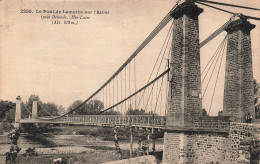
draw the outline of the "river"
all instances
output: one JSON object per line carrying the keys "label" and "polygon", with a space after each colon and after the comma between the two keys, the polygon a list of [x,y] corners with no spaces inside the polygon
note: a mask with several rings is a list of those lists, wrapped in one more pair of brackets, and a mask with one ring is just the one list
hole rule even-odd
{"label": "river", "polygon": [[[35,135],[21,134],[18,141],[18,145],[22,150],[22,152],[29,148],[35,148],[42,151],[40,151],[38,151],[44,154],[47,153],[53,153],[49,151],[44,151],[42,150],[47,150],[51,149],[52,150],[56,150],[60,149],[62,151],[63,149],[63,151],[71,149],[75,152],[80,151],[77,153],[91,149],[98,150],[108,150],[114,151],[115,149],[115,145],[113,141],[102,141],[101,139],[86,135],[57,135],[41,134]],[[10,139],[5,135],[1,135],[0,138],[0,154],[3,154],[8,151],[11,145]],[[130,146],[129,142],[125,141],[126,142],[119,142],[120,148],[125,150],[129,150]],[[163,143],[161,142],[157,142],[156,145],[156,150],[158,151],[162,150]],[[138,148],[138,145],[136,141],[134,141],[133,148],[134,150]],[[152,148],[152,143],[149,144],[150,148]],[[70,153],[70,151],[66,151],[65,153]]]}

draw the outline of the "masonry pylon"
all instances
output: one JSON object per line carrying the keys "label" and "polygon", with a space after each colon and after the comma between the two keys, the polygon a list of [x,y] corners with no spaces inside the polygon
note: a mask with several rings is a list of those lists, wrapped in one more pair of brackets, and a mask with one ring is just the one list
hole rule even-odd
{"label": "masonry pylon", "polygon": [[190,127],[194,124],[194,119],[200,117],[202,114],[201,85],[200,60],[199,37],[199,30],[198,17],[203,11],[203,9],[198,7],[192,2],[186,1],[178,6],[170,15],[174,18],[173,27],[173,33],[172,50],[170,67],[168,105],[166,119],[166,125],[164,137],[163,163],[193,163],[192,149],[188,149],[188,147],[193,137],[186,133],[185,129]]}
{"label": "masonry pylon", "polygon": [[199,39],[199,32],[198,17],[203,11],[203,9],[198,7],[193,3],[188,2],[184,2],[175,9],[170,15],[174,18],[173,29],[173,34],[172,49],[170,70],[169,87],[170,88],[168,98],[167,120],[166,125],[168,127],[182,127],[189,126],[192,122],[194,117],[199,117],[202,113],[201,86],[200,60]]}
{"label": "masonry pylon", "polygon": [[253,75],[252,64],[252,57],[251,42],[250,31],[256,27],[244,18],[241,18],[234,21],[225,29],[228,33],[227,48],[226,64],[225,77],[224,100],[223,105],[223,115],[228,116],[232,116],[236,117],[238,122],[245,122],[245,115],[249,113],[255,118],[254,105]]}
{"label": "masonry pylon", "polygon": [[37,108],[37,104],[38,100],[35,96],[35,98],[33,98],[32,111],[32,119],[37,119],[38,115]]}
{"label": "masonry pylon", "polygon": [[21,98],[19,95],[16,99],[16,106],[15,117],[15,121],[14,126],[15,128],[19,128],[19,125],[21,117]]}

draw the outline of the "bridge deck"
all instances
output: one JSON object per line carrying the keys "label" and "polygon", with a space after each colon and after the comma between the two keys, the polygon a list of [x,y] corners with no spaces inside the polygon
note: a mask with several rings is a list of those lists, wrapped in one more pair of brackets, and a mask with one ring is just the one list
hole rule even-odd
{"label": "bridge deck", "polygon": [[[51,117],[40,117],[37,119],[24,119],[20,120],[20,123],[37,123],[60,124],[78,124],[98,126],[127,126],[131,125],[134,127],[151,128],[153,127],[157,129],[165,129],[166,125],[166,116],[140,115],[76,115],[72,116],[62,117],[50,120]],[[231,121],[229,117],[209,117],[202,117],[195,119],[188,124],[190,125],[181,130],[196,131],[204,131],[221,132],[225,132],[229,131],[229,126]],[[180,127],[167,127],[168,130],[180,130]]]}
{"label": "bridge deck", "polygon": [[39,119],[24,119],[20,120],[20,123],[41,123],[62,124],[82,124],[87,125],[106,126],[115,126],[113,125],[120,126],[129,126],[130,124],[135,127],[145,127],[149,128],[153,127],[156,128],[160,128],[160,129],[165,127],[166,120],[166,116],[154,116],[154,117],[150,115],[114,115],[75,115],[77,116],[72,116],[62,117],[55,119],[51,120],[47,120],[47,118],[52,118],[50,117],[39,117]]}

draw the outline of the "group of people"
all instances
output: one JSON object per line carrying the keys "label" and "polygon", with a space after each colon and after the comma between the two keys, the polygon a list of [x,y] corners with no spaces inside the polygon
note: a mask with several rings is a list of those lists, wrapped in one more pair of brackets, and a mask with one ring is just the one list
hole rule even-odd
{"label": "group of people", "polygon": [[245,119],[246,123],[251,123],[253,119],[253,116],[249,113],[245,115]]}
{"label": "group of people", "polygon": [[13,129],[8,135],[8,136],[10,139],[12,144],[10,149],[9,152],[5,153],[6,159],[6,164],[14,164],[16,163],[16,159],[17,155],[21,149],[21,148],[18,147],[17,144],[18,139],[20,135],[18,131],[19,130]]}
{"label": "group of people", "polygon": [[147,140],[146,140],[142,142],[142,140],[138,140],[138,154],[136,155],[140,156],[145,155],[149,155],[149,144]]}

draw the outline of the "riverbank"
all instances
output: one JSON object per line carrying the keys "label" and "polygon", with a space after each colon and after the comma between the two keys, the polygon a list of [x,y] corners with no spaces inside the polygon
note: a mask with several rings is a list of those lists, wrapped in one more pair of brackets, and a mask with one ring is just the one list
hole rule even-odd
{"label": "riverbank", "polygon": [[[19,154],[18,158],[19,163],[25,164],[30,163],[50,163],[55,158],[64,158],[71,163],[98,163],[119,160],[119,158],[116,152],[114,140],[114,133],[112,127],[103,127],[81,126],[55,126],[51,128],[52,132],[29,134],[21,133],[18,142],[18,146],[22,148],[21,152]],[[118,132],[119,144],[121,150],[124,158],[126,159],[130,157],[130,136],[129,129],[125,128],[118,128]],[[2,154],[0,161],[4,160],[3,154],[9,150],[11,144],[10,140],[5,134],[0,137],[0,145],[1,149],[0,154]],[[133,150],[134,158],[137,154],[138,145],[137,142],[138,140],[143,134],[145,139],[146,135],[143,133],[147,131],[144,129],[134,129],[134,139]],[[38,155],[39,156],[35,156],[27,157],[22,156],[29,147],[35,149]],[[156,140],[156,152],[162,152],[163,142],[161,138]],[[152,140],[149,145],[150,151],[152,148]]]}
{"label": "riverbank", "polygon": [[[113,141],[114,139],[114,129],[111,127],[102,127],[94,126],[74,125],[67,125],[65,126],[54,126],[53,125],[52,130],[49,134],[62,135],[70,135],[74,134],[81,135],[88,135],[96,138],[100,138],[101,140],[108,141]],[[149,131],[144,128],[132,128],[132,132],[133,138],[134,140],[138,140],[140,139],[145,140],[147,137],[148,132],[151,136],[151,131]],[[117,129],[118,139],[121,141],[126,141],[130,139],[130,128],[128,127],[118,127]],[[155,138],[159,139],[157,140],[162,140],[164,135],[163,131],[154,130],[154,134]]]}
{"label": "riverbank", "polygon": [[[115,161],[120,159],[117,153],[116,152],[114,147],[110,147],[111,145],[109,146],[85,146],[81,147],[77,146],[71,147],[65,147],[43,148],[36,148],[36,150],[37,156],[28,156],[28,154],[25,158],[23,155],[25,152],[24,148],[21,152],[20,152],[17,158],[17,163],[22,164],[43,164],[52,163],[52,160],[56,158],[63,158],[69,164],[82,164],[89,163],[94,164],[98,163]],[[121,144],[122,159],[126,159],[130,158],[130,151],[125,149],[127,145]],[[155,155],[158,161],[159,162],[162,158],[162,152],[157,152]],[[0,156],[0,164],[4,164],[5,158],[5,156],[1,155]],[[134,149],[133,153],[133,157],[137,157],[137,149]]]}
{"label": "riverbank", "polygon": [[[119,160],[119,159],[118,155],[113,152],[109,151],[89,151],[89,152],[73,154],[55,154],[43,155],[43,154],[36,156],[27,156],[25,157],[20,154],[18,155],[17,159],[17,163],[20,164],[48,164],[52,163],[53,159],[58,158],[63,158],[69,164],[84,164],[88,163],[95,164],[99,163],[112,161]],[[5,156],[0,156],[0,164],[4,164],[5,158]]]}
{"label": "riverbank", "polygon": [[[52,163],[53,159],[59,158],[63,158],[67,163],[68,164],[96,164],[106,162],[110,162],[120,160],[119,156],[114,152],[116,151],[106,150],[89,150],[91,151],[81,153],[67,154],[40,154],[36,156],[23,156],[20,152],[17,158],[17,164],[47,164]],[[122,159],[129,159],[130,157],[130,152],[127,150],[122,150]],[[162,156],[162,152],[158,152],[154,155],[156,158],[158,164],[161,160]],[[0,164],[4,164],[5,162],[5,156],[0,156]],[[133,152],[133,157],[137,157],[137,156],[136,152]]]}
{"label": "riverbank", "polygon": [[[77,153],[81,153],[88,150],[85,149],[104,150],[115,151],[115,145],[114,141],[104,141],[101,139],[86,135],[55,135],[43,134],[31,135],[21,134],[21,135],[18,141],[18,146],[22,149],[20,153],[24,153],[26,149],[31,148],[35,148],[38,154],[62,154]],[[5,136],[0,136],[0,148],[1,146],[0,154],[3,154],[9,150],[11,144],[10,139]],[[122,141],[119,141],[119,145],[122,150],[130,150],[130,141],[126,140]],[[156,151],[162,151],[163,147],[163,142],[159,140],[156,143]],[[133,150],[138,150],[138,141],[134,140],[133,143]],[[149,147],[152,148],[152,142],[150,142]]]}

